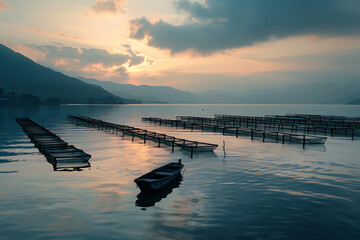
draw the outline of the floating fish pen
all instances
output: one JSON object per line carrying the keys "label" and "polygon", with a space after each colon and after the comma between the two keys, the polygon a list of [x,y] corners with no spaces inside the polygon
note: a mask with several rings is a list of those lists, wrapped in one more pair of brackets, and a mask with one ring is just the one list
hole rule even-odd
{"label": "floating fish pen", "polygon": [[286,115],[265,115],[265,117],[242,116],[232,115],[215,115],[215,119],[219,120],[228,121],[245,121],[261,123],[286,124],[305,125],[310,125],[331,128],[360,128],[360,118],[358,117],[333,116],[315,115],[293,114],[288,114]]}
{"label": "floating fish pen", "polygon": [[319,120],[326,120],[337,121],[341,120],[348,121],[360,121],[360,117],[350,117],[335,115],[323,115],[305,114],[286,114],[286,116],[292,116],[304,118],[308,119]]}
{"label": "floating fish pen", "polygon": [[309,124],[330,127],[339,127],[356,128],[360,128],[360,118],[358,117],[333,116],[323,115],[317,115],[297,114],[288,114],[284,115],[266,115],[265,118],[279,120],[285,122],[298,122],[302,124]]}
{"label": "floating fish pen", "polygon": [[177,120],[157,118],[147,117],[142,119],[143,121],[153,123],[160,125],[175,127],[180,127],[184,129],[191,129],[192,132],[195,129],[206,131],[220,132],[224,134],[228,134],[235,135],[237,138],[239,135],[246,136],[250,136],[252,140],[256,138],[257,139],[262,139],[263,141],[270,140],[274,140],[283,144],[287,142],[302,144],[304,146],[307,144],[324,144],[327,139],[326,137],[307,135],[309,134],[297,134],[277,131],[253,129],[237,127],[229,127],[219,126],[205,123],[196,123]]}
{"label": "floating fish pen", "polygon": [[191,157],[194,152],[211,152],[219,146],[217,144],[213,144],[189,140],[178,138],[164,134],[133,127],[129,126],[106,122],[99,119],[91,118],[83,116],[77,116],[69,115],[68,118],[84,123],[86,123],[88,127],[99,127],[103,129],[113,129],[116,133],[120,131],[124,135],[131,135],[133,140],[135,136],[143,139],[145,144],[148,139],[157,143],[159,148],[162,143],[172,147],[173,152],[175,147],[180,147],[180,148],[191,152]]}
{"label": "floating fish pen", "polygon": [[16,118],[16,120],[30,139],[31,141],[53,166],[54,170],[65,169],[73,169],[77,170],[81,168],[90,167],[90,163],[88,161],[92,156],[88,154],[82,150],[70,145],[55,134],[51,132],[47,129],[28,118]]}
{"label": "floating fish pen", "polygon": [[228,122],[221,119],[211,118],[204,117],[188,116],[178,116],[177,115],[176,120],[184,122],[196,123],[210,125],[214,125],[219,127],[220,126],[226,126]]}
{"label": "floating fish pen", "polygon": [[353,125],[338,124],[332,123],[320,124],[317,122],[313,122],[295,117],[295,118],[289,117],[291,116],[285,118],[275,117],[277,115],[269,115],[265,117],[242,116],[232,115],[215,115],[215,118],[210,118],[187,116],[178,116],[177,120],[185,121],[191,123],[198,123],[212,125],[219,127],[235,127],[250,128],[258,130],[267,130],[307,134],[320,135],[326,135],[344,137],[348,137],[353,140],[360,135],[360,127],[356,127],[356,122],[353,122]]}

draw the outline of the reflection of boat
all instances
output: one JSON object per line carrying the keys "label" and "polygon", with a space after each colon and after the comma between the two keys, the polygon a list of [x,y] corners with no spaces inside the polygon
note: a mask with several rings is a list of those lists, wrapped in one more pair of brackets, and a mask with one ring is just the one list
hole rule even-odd
{"label": "reflection of boat", "polygon": [[180,185],[182,180],[182,176],[178,175],[170,184],[161,190],[160,191],[152,192],[141,191],[137,196],[137,201],[136,199],[135,205],[141,207],[149,207],[153,206],[158,202],[159,202],[164,198],[165,198],[171,193],[174,188],[178,188]]}
{"label": "reflection of boat", "polygon": [[165,187],[171,183],[179,176],[184,165],[181,163],[181,159],[177,162],[170,163],[166,165],[159,168],[155,169],[148,173],[134,180],[134,181],[142,191],[154,191],[159,190]]}

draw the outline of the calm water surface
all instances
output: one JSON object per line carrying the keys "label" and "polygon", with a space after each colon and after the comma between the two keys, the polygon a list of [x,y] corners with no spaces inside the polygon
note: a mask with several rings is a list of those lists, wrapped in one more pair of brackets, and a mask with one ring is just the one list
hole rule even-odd
{"label": "calm water surface", "polygon": [[[343,138],[329,138],[324,146],[309,146],[303,149],[301,145],[263,142],[245,137],[222,136],[221,134],[163,127],[141,122],[141,117],[148,116],[174,118],[178,115],[212,116],[220,113],[262,116],[266,114],[305,113],[360,116],[360,106],[319,105],[123,105],[66,105],[61,106],[21,107],[0,107],[0,239],[298,239],[360,239],[360,140],[354,141]],[[67,121],[66,115],[78,113],[112,122],[139,127],[189,139],[219,144],[226,142],[226,158],[220,146],[214,153],[196,154],[191,159],[188,152],[177,150],[172,153],[170,148],[160,148],[148,142],[144,145],[142,139],[136,139],[132,143],[131,138],[73,124]],[[91,168],[81,171],[53,171],[52,167],[33,145],[14,119],[17,116],[27,116],[48,128],[68,142],[91,154]],[[186,169],[180,184],[159,196],[137,196],[140,192],[132,180],[154,168],[182,157]]]}

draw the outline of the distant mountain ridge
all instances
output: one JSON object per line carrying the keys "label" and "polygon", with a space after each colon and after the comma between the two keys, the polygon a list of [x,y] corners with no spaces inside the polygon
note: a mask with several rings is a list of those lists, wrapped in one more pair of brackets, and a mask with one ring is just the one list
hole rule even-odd
{"label": "distant mountain ridge", "polygon": [[8,92],[15,92],[21,94],[29,94],[39,97],[41,101],[45,101],[49,98],[55,99],[59,98],[64,103],[153,103],[174,103],[183,104],[200,103],[223,104],[347,104],[358,104],[360,93],[360,80],[342,81],[320,81],[297,84],[282,89],[280,84],[274,85],[274,89],[260,89],[235,92],[215,90],[194,93],[187,91],[182,91],[171,87],[163,86],[159,86],[120,84],[108,81],[101,81],[94,79],[81,78],[77,79],[63,74],[40,65],[34,62],[28,58],[0,44],[0,88],[4,89]]}
{"label": "distant mountain ridge", "polygon": [[254,103],[289,104],[345,104],[360,94],[360,80],[351,80],[339,82],[331,81],[313,82],[296,84],[282,89],[267,89],[253,90],[242,93],[241,96],[249,100]]}
{"label": "distant mountain ridge", "polygon": [[99,80],[80,77],[77,77],[81,80],[85,82],[90,84],[94,84],[98,85],[102,87],[106,90],[116,95],[118,95],[139,100],[145,103],[185,103],[198,103],[202,102],[202,98],[197,95],[187,91],[182,91],[171,87],[163,86],[158,86],[140,85],[138,86],[130,84],[122,84],[116,83],[109,81],[99,81]]}
{"label": "distant mountain ridge", "polygon": [[137,86],[129,84],[120,84],[108,81],[102,81],[78,77],[83,81],[101,86],[115,95],[119,95],[140,100],[146,103],[196,103],[219,104],[345,104],[359,96],[360,92],[360,80],[355,80],[340,82],[331,81],[323,82],[315,82],[296,84],[285,88],[275,89],[260,89],[244,91],[237,93],[228,91],[212,90],[195,93],[187,92],[168,87],[143,85]]}
{"label": "distant mountain ridge", "polygon": [[42,100],[46,100],[48,98],[59,98],[62,102],[69,103],[88,103],[91,99],[95,104],[102,100],[105,104],[104,99],[109,102],[114,101],[119,103],[134,102],[134,101],[118,97],[111,93],[96,85],[88,84],[75,78],[68,76],[45,67],[36,63],[30,59],[20,54],[1,44],[0,45],[0,87],[10,92],[11,91],[29,94],[37,96]]}
{"label": "distant mountain ridge", "polygon": [[347,103],[347,104],[352,105],[360,105],[360,98],[358,98],[353,100],[352,100]]}

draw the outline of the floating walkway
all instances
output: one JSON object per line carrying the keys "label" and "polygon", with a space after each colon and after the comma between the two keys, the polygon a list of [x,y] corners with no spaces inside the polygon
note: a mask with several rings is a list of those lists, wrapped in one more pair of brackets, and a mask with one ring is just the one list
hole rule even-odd
{"label": "floating walkway", "polygon": [[252,139],[259,138],[265,141],[268,139],[274,140],[283,144],[287,142],[302,144],[304,148],[306,144],[324,144],[327,139],[326,137],[314,136],[306,134],[297,134],[277,131],[263,130],[252,129],[248,128],[234,127],[227,127],[215,125],[214,123],[210,124],[206,123],[199,123],[189,122],[178,120],[167,119],[147,117],[142,119],[143,121],[148,122],[154,123],[160,125],[164,125],[174,127],[181,127],[184,129],[199,129],[203,131],[207,131],[220,132],[224,134],[231,134],[237,137],[240,135],[246,136],[250,136]]}
{"label": "floating walkway", "polygon": [[160,147],[161,143],[164,143],[165,145],[172,146],[172,152],[176,146],[180,148],[191,152],[191,157],[194,152],[210,152],[215,151],[213,150],[219,146],[217,144],[213,144],[189,140],[178,138],[164,134],[146,130],[129,126],[106,122],[99,119],[91,118],[83,116],[79,116],[69,115],[68,118],[84,123],[86,123],[88,127],[99,127],[107,129],[111,129],[117,132],[120,131],[123,133],[123,137],[125,134],[133,137],[131,138],[138,137],[144,139],[144,144],[148,140],[150,140],[158,143],[158,147]]}
{"label": "floating walkway", "polygon": [[326,122],[317,120],[308,120],[297,117],[274,115],[268,115],[264,117],[243,116],[231,115],[215,115],[215,118],[211,118],[188,116],[178,116],[177,120],[193,123],[196,123],[227,127],[237,127],[250,128],[258,130],[267,130],[306,134],[338,136],[343,137],[350,137],[353,141],[355,137],[360,136],[360,127],[356,118],[348,119],[347,122],[342,120],[341,123],[335,120],[327,121]]}
{"label": "floating walkway", "polygon": [[45,128],[28,118],[16,118],[16,120],[34,144],[39,150],[47,159],[49,163],[53,165],[54,170],[74,168],[72,169],[77,170],[81,168],[90,167],[90,163],[87,161],[92,157],[90,155],[72,145],[69,145],[59,137]]}

